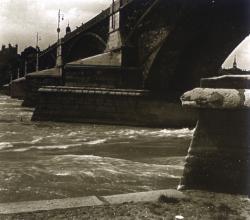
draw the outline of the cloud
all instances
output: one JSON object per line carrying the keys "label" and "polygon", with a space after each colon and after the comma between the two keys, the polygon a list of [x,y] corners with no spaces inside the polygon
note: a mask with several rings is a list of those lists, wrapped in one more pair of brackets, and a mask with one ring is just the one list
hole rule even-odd
{"label": "cloud", "polygon": [[0,0],[0,44],[6,44],[10,43],[19,45],[19,51],[22,51],[25,47],[30,45],[34,46],[37,32],[40,34],[42,39],[39,46],[43,49],[56,41],[57,35],[56,31],[58,11],[59,7],[64,15],[64,22],[61,23],[62,34],[63,34],[68,22],[69,22],[72,29],[87,21],[92,17],[99,13],[103,10],[108,7],[111,2],[110,0],[70,0],[72,1],[66,0]]}

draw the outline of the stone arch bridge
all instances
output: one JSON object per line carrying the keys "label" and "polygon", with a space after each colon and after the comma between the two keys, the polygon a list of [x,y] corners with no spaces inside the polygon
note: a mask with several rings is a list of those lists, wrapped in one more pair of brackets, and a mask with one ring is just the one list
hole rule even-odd
{"label": "stone arch bridge", "polygon": [[[173,0],[130,0],[120,1],[119,10],[121,47],[125,48],[129,48],[127,58],[124,58],[122,65],[126,65],[134,67],[141,76],[138,86],[160,92],[163,91],[174,93],[178,96],[184,91],[192,88],[198,85],[201,77],[205,77],[217,75],[218,70],[223,62],[230,53],[250,32],[250,4],[248,0]],[[108,8],[94,18],[64,37],[62,40],[62,55],[64,64],[98,54],[102,53],[106,50],[110,34],[110,16],[112,16],[112,8]],[[41,70],[54,67],[56,60],[56,43],[41,53],[39,58]]]}
{"label": "stone arch bridge", "polygon": [[[221,65],[234,48],[250,33],[249,15],[250,5],[249,0],[133,0],[117,0],[112,6],[62,39],[62,55],[58,51],[57,56],[56,68],[26,75],[27,87],[31,88],[31,99],[39,101],[32,120],[47,120],[89,122],[166,127],[179,127],[195,125],[197,114],[181,108],[179,97],[187,90],[199,86],[201,78],[218,75]],[[41,68],[49,68],[55,65],[56,44],[40,55]],[[53,71],[59,73],[61,86],[51,87],[42,87],[53,84],[53,76],[50,80],[46,79]],[[63,68],[61,68],[61,61],[61,57],[63,61]],[[35,94],[39,95],[39,99]]]}

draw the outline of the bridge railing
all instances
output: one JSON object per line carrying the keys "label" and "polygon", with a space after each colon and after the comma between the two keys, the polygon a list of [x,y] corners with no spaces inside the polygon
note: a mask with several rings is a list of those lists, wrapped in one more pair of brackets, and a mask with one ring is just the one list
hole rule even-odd
{"label": "bridge railing", "polygon": [[[88,30],[90,28],[101,21],[102,20],[108,17],[110,13],[110,8],[108,8],[104,10],[99,14],[87,22],[83,24],[67,35],[63,37],[62,42],[62,44],[66,43],[68,41],[73,38],[77,35],[84,31]],[[57,43],[56,42],[41,52],[40,57],[52,50],[56,48]]]}
{"label": "bridge railing", "polygon": [[96,16],[87,22],[83,24],[67,35],[63,38],[63,43],[67,42],[69,40],[74,37],[78,34],[84,31],[85,31],[101,21],[102,20],[103,20],[109,16],[110,12],[110,8],[108,8],[106,9]]}

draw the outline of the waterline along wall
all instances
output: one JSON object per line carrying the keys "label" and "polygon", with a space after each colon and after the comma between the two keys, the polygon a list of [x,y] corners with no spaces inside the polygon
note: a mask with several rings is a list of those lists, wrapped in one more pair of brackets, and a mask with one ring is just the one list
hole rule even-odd
{"label": "waterline along wall", "polygon": [[42,120],[56,121],[85,122],[111,124],[128,125],[140,126],[163,127],[183,127],[189,125],[191,126],[195,124],[196,120],[196,115],[194,110],[182,110],[180,103],[173,103],[162,100],[152,95],[149,91],[143,90],[102,89],[87,88],[81,87],[45,87],[40,89],[39,88],[40,98],[40,102],[34,112],[32,120],[44,121]]}

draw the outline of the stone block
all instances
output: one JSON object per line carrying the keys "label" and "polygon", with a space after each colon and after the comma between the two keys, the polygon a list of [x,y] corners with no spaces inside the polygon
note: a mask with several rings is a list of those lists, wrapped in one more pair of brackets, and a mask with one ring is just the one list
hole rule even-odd
{"label": "stone block", "polygon": [[250,112],[249,97],[250,91],[247,89],[241,89],[225,88],[219,89],[217,86],[230,85],[234,85],[234,80],[239,81],[244,85],[248,85],[248,76],[236,77],[221,77],[203,80],[211,86],[215,85],[216,88],[197,88],[184,94],[181,98],[183,106],[198,109],[199,113],[198,121],[186,159],[183,176],[180,183],[180,188],[204,189],[213,191],[246,194],[250,194],[249,168],[250,160],[250,150],[249,146],[250,140],[250,122],[249,124]]}
{"label": "stone block", "polygon": [[105,196],[103,197],[108,203],[113,204],[119,204],[133,202],[153,202],[158,201],[159,197],[163,195],[167,196],[165,197],[173,198],[181,200],[181,199],[185,199],[186,197],[182,192],[172,189],[168,189],[170,190],[160,190],[156,191],[142,192],[134,193],[124,194],[109,196]]}

